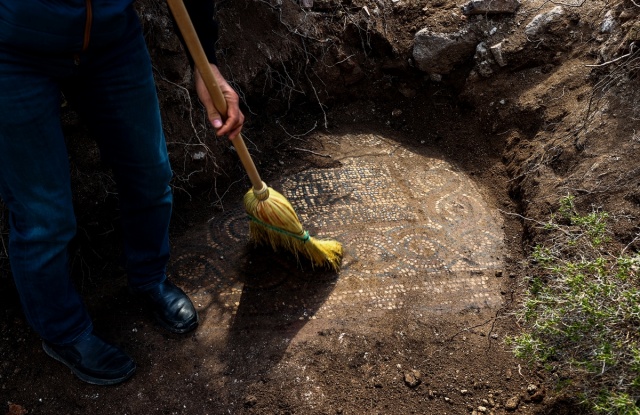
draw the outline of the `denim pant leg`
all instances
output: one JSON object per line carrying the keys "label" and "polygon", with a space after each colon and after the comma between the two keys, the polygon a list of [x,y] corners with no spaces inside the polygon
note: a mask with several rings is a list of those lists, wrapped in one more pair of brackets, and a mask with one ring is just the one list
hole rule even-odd
{"label": "denim pant leg", "polygon": [[126,37],[111,47],[87,52],[80,64],[80,78],[69,87],[67,96],[88,122],[90,128],[98,143],[102,159],[112,168],[118,189],[124,239],[124,258],[130,286],[134,288],[150,287],[164,281],[166,267],[169,257],[169,223],[171,215],[172,195],[169,184],[172,176],[161,120],[157,95],[150,59],[137,17],[132,15],[132,29]]}
{"label": "denim pant leg", "polygon": [[72,204],[68,158],[60,123],[60,90],[53,72],[65,72],[56,62],[34,61],[28,57],[0,49],[0,195],[10,210],[9,255],[13,275],[27,320],[45,341],[62,344],[70,342],[93,329],[90,318],[70,278],[68,270],[68,244],[75,234],[76,225]]}

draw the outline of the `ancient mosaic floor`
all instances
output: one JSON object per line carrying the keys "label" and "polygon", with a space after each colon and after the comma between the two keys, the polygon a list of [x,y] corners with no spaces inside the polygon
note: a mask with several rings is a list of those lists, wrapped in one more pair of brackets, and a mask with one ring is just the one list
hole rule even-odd
{"label": "ancient mosaic floor", "polygon": [[205,229],[195,229],[174,244],[174,253],[169,274],[193,297],[202,317],[201,329],[224,329],[236,324],[239,315],[256,317],[242,319],[244,327],[259,319],[262,328],[265,324],[276,326],[300,320],[354,318],[372,313],[407,309],[433,314],[500,305],[499,282],[494,273],[501,268],[503,245],[502,224],[499,217],[467,176],[443,160],[422,155],[383,138],[371,135],[350,135],[329,139],[324,152],[340,162],[337,167],[319,169],[313,168],[270,185],[283,193],[290,201],[312,235],[338,239],[344,244],[346,254],[339,275],[312,269],[304,262],[298,264],[291,256],[248,246],[248,223],[240,199],[235,207],[211,219]]}

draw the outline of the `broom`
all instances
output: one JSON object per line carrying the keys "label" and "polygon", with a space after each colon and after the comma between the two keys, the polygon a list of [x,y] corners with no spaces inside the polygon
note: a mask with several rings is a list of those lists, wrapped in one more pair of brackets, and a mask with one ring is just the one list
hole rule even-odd
{"label": "broom", "polygon": [[[326,267],[335,271],[339,270],[343,253],[342,245],[338,241],[312,238],[303,227],[291,204],[283,195],[269,187],[262,181],[241,135],[238,135],[232,142],[244,168],[248,174],[252,187],[244,196],[245,209],[250,219],[250,239],[259,244],[269,244],[275,250],[282,248],[291,252],[297,257],[301,254],[311,260],[312,265]],[[222,116],[226,117],[227,103],[216,81],[207,58],[182,0],[168,0],[168,4],[196,66],[201,75],[216,108]]]}

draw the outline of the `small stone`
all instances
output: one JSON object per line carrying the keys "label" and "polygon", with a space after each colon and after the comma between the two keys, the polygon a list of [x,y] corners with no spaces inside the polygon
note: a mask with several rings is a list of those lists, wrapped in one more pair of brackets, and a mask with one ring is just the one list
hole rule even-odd
{"label": "small stone", "polygon": [[507,369],[505,373],[505,377],[508,381],[509,380],[512,378],[512,373],[511,369]]}
{"label": "small stone", "polygon": [[405,98],[409,98],[409,99],[413,98],[417,95],[417,91],[411,88],[405,86],[403,87],[399,87],[398,90]]}
{"label": "small stone", "polygon": [[406,385],[412,388],[414,388],[420,385],[422,381],[421,378],[422,376],[420,371],[414,369],[404,374],[404,381]]}
{"label": "small stone", "polygon": [[605,15],[605,16],[600,28],[600,33],[612,33],[616,25],[616,21],[612,11],[610,9]]}
{"label": "small stone", "polygon": [[469,393],[469,391],[465,389],[461,389],[463,390],[460,390],[461,395],[465,395]]}
{"label": "small stone", "polygon": [[[490,47],[490,52],[491,50],[494,59],[499,66],[502,67],[506,66],[506,63],[503,56],[502,51],[502,42],[499,43]],[[499,273],[502,273],[501,269]]]}
{"label": "small stone", "polygon": [[535,403],[539,403],[542,402],[545,396],[545,392],[544,388],[540,388],[530,397],[530,401]]}
{"label": "small stone", "polygon": [[206,153],[202,151],[191,154],[192,155],[192,159],[195,160],[201,160],[205,158],[206,157]]}
{"label": "small stone", "polygon": [[627,35],[627,39],[630,41],[640,41],[640,23],[637,22],[632,25],[628,31]]}
{"label": "small stone", "polygon": [[482,406],[478,406],[477,411],[480,413],[485,413],[489,410],[486,407]]}
{"label": "small stone", "polygon": [[620,21],[625,22],[634,18],[634,14],[626,10],[622,11],[619,17]]}
{"label": "small stone", "polygon": [[256,397],[252,395],[248,395],[245,399],[244,406],[247,407],[252,407],[256,405],[258,401]]}
{"label": "small stone", "polygon": [[495,273],[495,277],[499,278],[503,277],[503,271],[501,270],[496,270]]}
{"label": "small stone", "polygon": [[515,411],[518,407],[520,400],[519,396],[515,396],[508,399],[505,404],[505,409],[508,411]]}
{"label": "small stone", "polygon": [[484,77],[490,77],[493,73],[493,69],[491,68],[492,60],[489,55],[489,50],[484,42],[480,42],[476,47],[476,52],[474,56],[476,63],[476,69],[480,75]]}
{"label": "small stone", "polygon": [[535,394],[538,388],[535,384],[529,384],[527,387],[527,392],[531,395]]}

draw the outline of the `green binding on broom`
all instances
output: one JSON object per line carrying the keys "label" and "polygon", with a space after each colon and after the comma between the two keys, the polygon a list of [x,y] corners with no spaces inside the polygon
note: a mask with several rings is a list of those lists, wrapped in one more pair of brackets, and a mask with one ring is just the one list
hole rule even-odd
{"label": "green binding on broom", "polygon": [[[257,220],[250,221],[250,237],[256,244],[269,244],[276,251],[283,248],[297,256],[302,255],[310,259],[313,265],[326,267],[338,271],[340,267],[343,254],[343,247],[338,241],[318,239],[311,237],[304,240],[308,232],[304,230],[292,206],[284,196],[267,186],[261,179],[241,135],[231,140],[246,171],[253,186],[244,196],[245,209],[249,216]],[[169,6],[197,68],[201,75],[217,110],[224,117],[227,112],[227,103],[216,81],[212,70],[182,0],[168,0]]]}
{"label": "green binding on broom", "polygon": [[248,218],[252,221],[256,222],[258,225],[263,226],[272,230],[302,241],[303,242],[307,242],[310,238],[310,234],[305,230],[302,236],[293,234],[286,231],[282,229],[274,227],[248,214]]}

